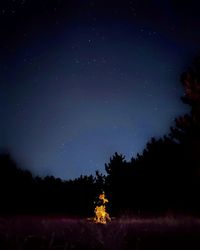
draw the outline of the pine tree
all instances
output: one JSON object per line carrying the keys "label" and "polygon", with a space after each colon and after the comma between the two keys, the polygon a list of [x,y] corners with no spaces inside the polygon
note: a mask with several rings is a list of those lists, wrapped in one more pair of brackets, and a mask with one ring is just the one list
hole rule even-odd
{"label": "pine tree", "polygon": [[187,114],[181,117],[178,117],[175,121],[175,127],[171,129],[171,138],[176,141],[181,145],[187,161],[195,170],[195,172],[200,170],[200,165],[200,55],[194,61],[191,67],[185,72],[181,76],[181,81],[184,88],[184,96],[182,97],[182,101],[190,106],[191,109],[190,114]]}

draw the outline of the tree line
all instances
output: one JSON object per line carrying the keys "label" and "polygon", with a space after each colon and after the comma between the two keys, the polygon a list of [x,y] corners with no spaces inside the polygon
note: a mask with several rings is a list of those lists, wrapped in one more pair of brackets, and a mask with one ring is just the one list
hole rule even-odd
{"label": "tree line", "polygon": [[66,214],[74,216],[89,216],[93,215],[94,207],[94,200],[101,191],[104,190],[109,199],[109,203],[108,208],[111,215],[130,214],[142,215],[149,214],[178,213],[200,214],[200,57],[196,57],[192,64],[181,76],[181,80],[184,90],[184,95],[181,100],[191,108],[190,113],[175,119],[175,125],[170,128],[170,132],[166,135],[159,139],[151,138],[142,153],[133,158],[129,161],[125,160],[125,156],[116,152],[105,165],[106,175],[103,175],[97,171],[95,175],[85,176],[81,176],[73,180],[62,180],[53,176],[39,177],[33,177],[30,171],[20,169],[8,153],[2,153],[0,156],[0,212],[6,214],[20,213],[49,214]]}

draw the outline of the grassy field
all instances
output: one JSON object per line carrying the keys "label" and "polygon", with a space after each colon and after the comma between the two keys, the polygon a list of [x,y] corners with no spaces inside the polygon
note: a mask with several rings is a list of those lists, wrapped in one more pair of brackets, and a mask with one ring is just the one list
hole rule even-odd
{"label": "grassy field", "polygon": [[77,219],[61,217],[46,217],[16,216],[14,217],[0,218],[0,250],[35,250],[46,249],[51,250],[84,249],[88,250],[93,249],[97,250],[106,249],[113,249],[117,250],[122,249],[142,250],[146,249],[159,250],[186,250],[200,249],[200,220],[189,218],[180,218],[176,219],[172,218],[140,219],[126,218],[114,219],[111,223],[104,225],[95,224],[87,219]]}

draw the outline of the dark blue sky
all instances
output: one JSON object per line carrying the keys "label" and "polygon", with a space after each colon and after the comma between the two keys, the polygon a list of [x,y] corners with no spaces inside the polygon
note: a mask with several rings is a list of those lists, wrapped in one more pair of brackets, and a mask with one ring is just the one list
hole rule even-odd
{"label": "dark blue sky", "polygon": [[199,7],[196,1],[152,1],[44,1],[18,0],[2,2],[0,10],[1,22],[1,63],[0,76],[1,84],[0,88],[1,106],[1,136],[0,147],[8,149],[21,165],[42,176],[48,174],[63,178],[74,178],[82,174],[94,174],[97,168],[104,173],[104,165],[115,151],[122,153],[129,159],[143,150],[147,142],[152,136],[159,137],[169,132],[169,127],[174,124],[174,118],[188,111],[187,107],[180,101],[183,91],[179,79],[181,74],[199,50],[200,34],[200,18],[198,12]]}

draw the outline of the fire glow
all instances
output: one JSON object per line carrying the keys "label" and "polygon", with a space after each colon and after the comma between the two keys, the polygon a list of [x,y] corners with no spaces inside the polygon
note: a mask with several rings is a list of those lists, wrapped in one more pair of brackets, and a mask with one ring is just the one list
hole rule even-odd
{"label": "fire glow", "polygon": [[98,206],[96,206],[94,212],[95,212],[95,216],[94,221],[96,223],[106,224],[109,221],[111,221],[111,219],[109,215],[106,211],[106,205],[104,204],[108,203],[108,199],[105,197],[105,193],[103,191],[103,193],[99,195],[99,199],[102,204]]}

